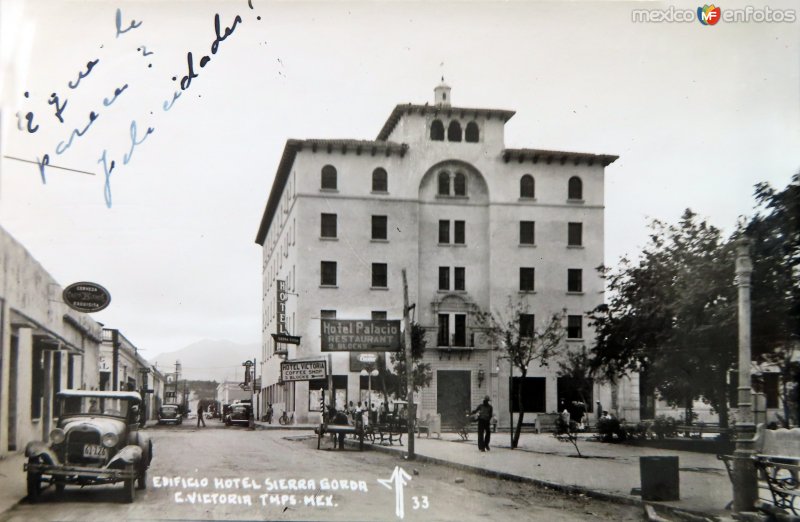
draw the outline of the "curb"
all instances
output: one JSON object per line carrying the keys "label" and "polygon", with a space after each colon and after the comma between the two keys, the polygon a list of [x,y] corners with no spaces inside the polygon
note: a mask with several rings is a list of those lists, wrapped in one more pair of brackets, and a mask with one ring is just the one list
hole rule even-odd
{"label": "curb", "polygon": [[[635,498],[596,491],[581,486],[561,484],[545,480],[515,475],[511,473],[487,469],[437,458],[416,454],[414,461],[439,465],[488,477],[533,485],[541,488],[553,490],[569,494],[582,494],[588,497],[613,503],[640,507],[644,510],[648,506],[662,513],[666,512],[682,520],[697,520],[697,516],[704,520],[722,520],[722,515],[662,504],[648,502]],[[368,450],[375,450],[384,453],[398,455],[408,462],[402,451],[388,447],[365,443],[364,447]],[[344,445],[357,447],[357,441],[346,440]]]}

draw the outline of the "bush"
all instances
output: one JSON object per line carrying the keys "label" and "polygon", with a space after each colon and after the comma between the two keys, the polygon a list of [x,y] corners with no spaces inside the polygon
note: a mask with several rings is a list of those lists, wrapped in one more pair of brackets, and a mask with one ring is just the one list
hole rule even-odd
{"label": "bush", "polygon": [[615,418],[605,419],[601,418],[598,422],[597,426],[598,432],[604,442],[612,442],[615,436],[621,441],[624,441],[627,437],[627,433],[623,428],[619,420]]}
{"label": "bush", "polygon": [[654,421],[652,426],[652,430],[657,439],[661,440],[665,438],[677,436],[677,427],[678,423],[677,419],[663,415],[659,415]]}

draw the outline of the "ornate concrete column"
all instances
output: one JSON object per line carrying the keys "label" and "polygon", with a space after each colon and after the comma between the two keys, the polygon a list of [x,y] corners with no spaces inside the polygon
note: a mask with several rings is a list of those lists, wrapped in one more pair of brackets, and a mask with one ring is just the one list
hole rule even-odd
{"label": "ornate concrete column", "polygon": [[753,420],[751,396],[751,319],[750,285],[752,264],[749,253],[750,241],[746,236],[737,242],[736,274],[735,283],[738,288],[738,343],[739,347],[738,360],[738,416],[735,428],[736,436],[736,448],[733,461],[733,508],[735,512],[754,511],[757,499],[757,480],[756,471],[753,463],[755,426]]}

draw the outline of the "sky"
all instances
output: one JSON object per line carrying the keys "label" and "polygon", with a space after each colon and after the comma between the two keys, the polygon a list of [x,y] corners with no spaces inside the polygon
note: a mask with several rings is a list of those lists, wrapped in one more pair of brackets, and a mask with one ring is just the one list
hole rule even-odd
{"label": "sky", "polygon": [[[95,281],[111,291],[112,304],[93,318],[120,330],[150,358],[205,338],[257,343],[261,330],[261,250],[254,240],[284,145],[289,138],[374,138],[397,103],[433,103],[433,89],[444,75],[457,106],[516,110],[506,127],[506,146],[614,154],[621,158],[605,169],[605,264],[613,266],[623,254],[635,258],[647,239],[647,222],[654,217],[674,224],[687,206],[728,234],[740,216],[752,213],[754,184],[764,180],[781,189],[800,167],[800,22],[727,22],[703,26],[696,17],[697,3],[667,2],[303,2],[229,1],[0,1],[2,137],[0,141],[0,225],[20,241],[62,286],[78,281]],[[633,22],[633,9],[691,11],[689,22]],[[770,9],[796,9],[793,3],[769,2]],[[748,3],[724,2],[722,10],[744,9]],[[188,53],[192,52],[194,77],[189,76]],[[216,42],[215,15],[219,15],[220,41]],[[38,164],[48,154],[43,178]]]}

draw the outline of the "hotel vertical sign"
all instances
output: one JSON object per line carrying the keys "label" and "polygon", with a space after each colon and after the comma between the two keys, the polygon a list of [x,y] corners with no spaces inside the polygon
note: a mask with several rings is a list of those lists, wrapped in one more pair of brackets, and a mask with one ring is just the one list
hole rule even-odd
{"label": "hotel vertical sign", "polygon": [[286,288],[286,280],[276,280],[277,286],[277,334],[283,334],[288,333],[286,329],[286,303],[287,299]]}

